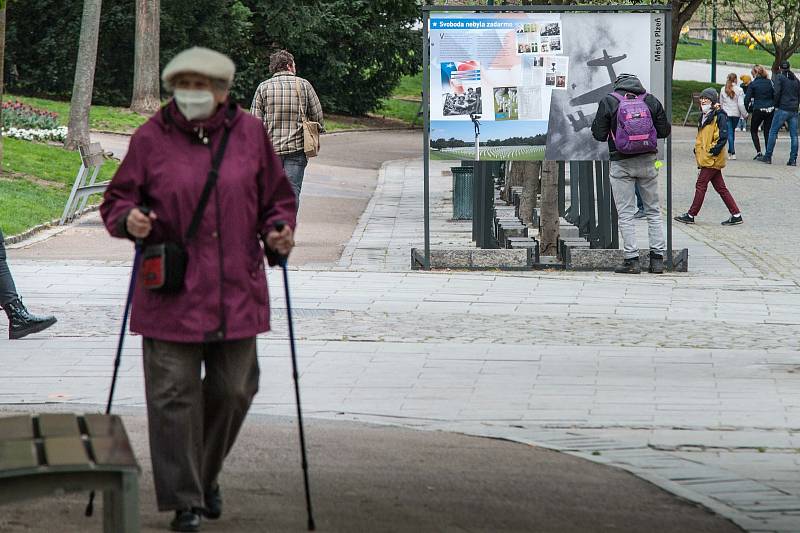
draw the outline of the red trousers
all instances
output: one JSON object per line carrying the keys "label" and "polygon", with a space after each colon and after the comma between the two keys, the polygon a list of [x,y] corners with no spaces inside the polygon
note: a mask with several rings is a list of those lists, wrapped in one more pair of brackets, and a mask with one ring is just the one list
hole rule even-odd
{"label": "red trousers", "polygon": [[687,213],[692,216],[697,216],[701,208],[710,182],[721,198],[732,215],[740,213],[739,209],[732,195],[728,189],[723,178],[721,170],[710,168],[701,168],[696,184],[696,190],[693,202]]}

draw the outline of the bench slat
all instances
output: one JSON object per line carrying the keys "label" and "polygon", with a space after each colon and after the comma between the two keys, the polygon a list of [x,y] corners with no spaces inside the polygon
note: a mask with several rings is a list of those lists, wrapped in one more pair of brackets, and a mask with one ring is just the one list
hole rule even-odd
{"label": "bench slat", "polygon": [[82,439],[79,436],[75,437],[53,437],[44,439],[45,456],[49,466],[78,465],[90,465]]}
{"label": "bench slat", "polygon": [[34,437],[32,415],[20,415],[10,417],[0,418],[0,439],[4,440],[25,439],[31,439]]}
{"label": "bench slat", "polygon": [[33,440],[9,440],[7,441],[0,441],[0,471],[5,470],[14,470],[24,468],[34,468],[38,466],[38,461]]}
{"label": "bench slat", "polygon": [[131,466],[136,467],[137,463],[123,424],[120,418],[116,415],[88,414],[83,417],[88,430],[96,464],[101,465]]}
{"label": "bench slat", "polygon": [[66,414],[42,414],[38,416],[41,436],[45,437],[80,436],[80,431],[75,414],[70,413]]}

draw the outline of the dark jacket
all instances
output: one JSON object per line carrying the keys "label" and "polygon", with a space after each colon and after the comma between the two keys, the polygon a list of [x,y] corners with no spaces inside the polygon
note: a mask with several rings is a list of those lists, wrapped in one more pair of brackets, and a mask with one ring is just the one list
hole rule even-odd
{"label": "dark jacket", "polygon": [[745,96],[745,105],[748,112],[760,109],[766,109],[774,107],[774,90],[772,81],[766,78],[756,77],[748,86]]}
{"label": "dark jacket", "polygon": [[[260,121],[239,108],[231,120],[226,116],[224,107],[206,121],[188,122],[172,101],[167,106],[137,130],[131,139],[128,152],[107,189],[100,209],[105,224],[112,236],[124,238],[128,236],[122,221],[133,207],[145,204],[158,216],[144,245],[183,238],[197,205],[211,165],[212,150],[217,151],[226,123],[230,125],[230,135],[217,183],[206,207],[197,233],[187,246],[188,262],[183,290],[176,294],[162,294],[148,290],[137,284],[133,298],[131,330],[149,338],[178,342],[202,342],[250,338],[269,329],[269,302],[264,264],[264,254],[259,237],[266,234],[279,220],[295,227],[295,195]],[[209,140],[206,146],[197,136],[203,135]]]}
{"label": "dark jacket", "polygon": [[775,106],[780,109],[789,112],[797,113],[800,106],[800,82],[793,72],[787,70],[786,73],[780,72],[773,77],[773,81],[775,96],[774,95]]}
{"label": "dark jacket", "polygon": [[[608,95],[599,102],[597,112],[591,127],[593,137],[600,142],[608,141],[610,160],[620,160],[638,156],[643,154],[623,154],[618,152],[610,133],[616,130],[617,124],[616,117],[620,102],[612,95]],[[644,100],[651,112],[658,138],[666,138],[671,132],[671,124],[660,101],[654,95],[648,94]],[[623,95],[627,93],[642,94],[646,92],[640,81],[634,78],[628,78],[616,83],[614,87],[615,92]]]}

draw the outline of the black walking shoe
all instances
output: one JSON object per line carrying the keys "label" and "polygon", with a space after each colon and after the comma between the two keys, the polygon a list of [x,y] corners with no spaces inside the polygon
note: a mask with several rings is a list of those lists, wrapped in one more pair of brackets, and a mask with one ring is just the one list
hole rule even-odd
{"label": "black walking shoe", "polygon": [[763,154],[759,152],[759,153],[754,156],[753,160],[759,161],[763,158]]}
{"label": "black walking shoe", "polygon": [[721,224],[727,226],[742,224],[743,220],[741,215],[733,216],[733,214],[730,218],[722,222]]}
{"label": "black walking shoe", "polygon": [[657,254],[650,252],[650,259],[649,272],[656,274],[662,274],[664,271],[663,255]]}
{"label": "black walking shoe", "polygon": [[204,497],[205,508],[203,510],[203,516],[211,520],[215,520],[221,517],[222,511],[222,498],[219,485],[216,485],[216,487],[205,492]]}
{"label": "black walking shoe", "polygon": [[179,532],[199,532],[200,530],[201,518],[199,509],[191,508],[192,509],[175,511],[175,516],[170,525],[171,530]]}
{"label": "black walking shoe", "polygon": [[615,273],[626,274],[640,274],[641,272],[640,262],[638,256],[633,258],[626,258],[621,265],[615,268]]}
{"label": "black walking shoe", "polygon": [[772,159],[764,156],[763,156],[757,160],[761,161],[763,163],[768,164],[772,164]]}
{"label": "black walking shoe", "polygon": [[19,298],[5,305],[4,309],[8,317],[9,323],[9,339],[20,339],[28,335],[39,332],[50,327],[58,320],[53,316],[38,316],[30,313]]}
{"label": "black walking shoe", "polygon": [[695,222],[695,217],[692,216],[687,213],[684,214],[680,216],[674,217],[674,220],[680,222],[687,224],[694,224]]}
{"label": "black walking shoe", "polygon": [[787,166],[797,166],[797,165],[796,161],[792,160],[791,160],[787,162]]}

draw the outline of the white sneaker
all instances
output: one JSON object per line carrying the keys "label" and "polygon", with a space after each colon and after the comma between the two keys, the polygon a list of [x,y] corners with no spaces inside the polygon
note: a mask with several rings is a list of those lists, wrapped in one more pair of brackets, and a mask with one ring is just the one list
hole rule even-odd
{"label": "white sneaker", "polygon": [[729,159],[731,160],[735,160],[737,159],[736,154],[729,154]]}

